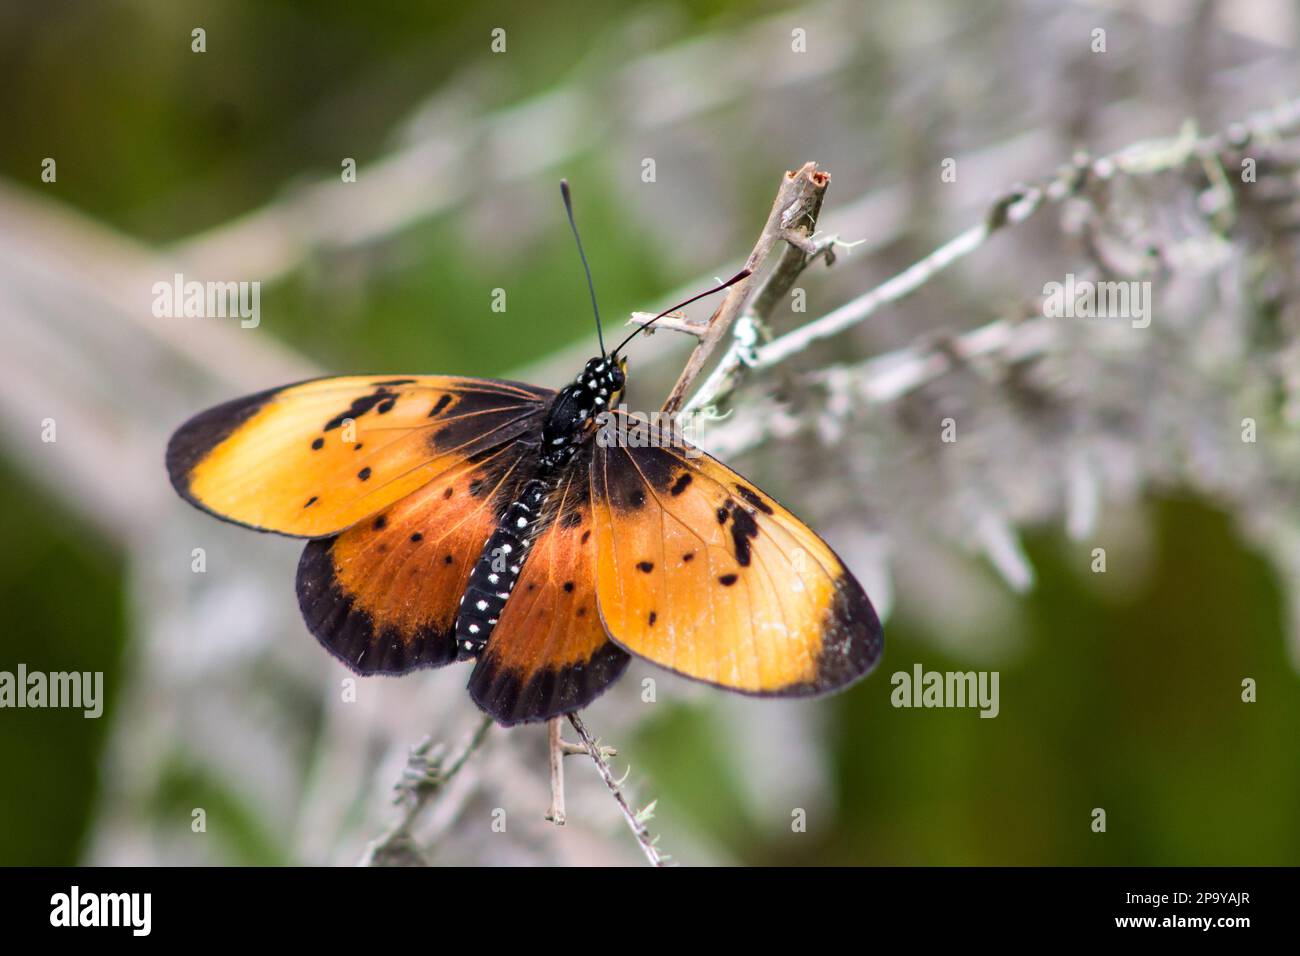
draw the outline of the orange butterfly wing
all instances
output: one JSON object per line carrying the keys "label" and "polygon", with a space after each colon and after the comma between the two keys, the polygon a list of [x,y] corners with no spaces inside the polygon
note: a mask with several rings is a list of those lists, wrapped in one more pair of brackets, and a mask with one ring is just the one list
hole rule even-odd
{"label": "orange butterfly wing", "polygon": [[215,516],[261,530],[308,538],[333,534],[375,514],[460,465],[536,428],[553,391],[515,383],[444,376],[351,376],[318,379],[241,398],[202,412],[181,426],[169,441],[166,459],[171,482],[183,498]]}
{"label": "orange butterfly wing", "polygon": [[884,649],[879,619],[860,585],[827,544],[790,513],[725,466],[696,449],[598,446],[593,451],[591,492],[599,608],[611,638],[628,651],[685,676],[751,695],[808,696],[840,688],[871,671]]}
{"label": "orange butterfly wing", "polygon": [[300,606],[309,629],[332,654],[358,673],[399,674],[419,667],[438,666],[455,660],[454,624],[471,571],[504,506],[527,476],[536,446],[515,441],[476,461],[464,461],[382,511],[336,536],[310,541],[303,552],[296,579]]}
{"label": "orange butterfly wing", "polygon": [[469,690],[476,703],[503,725],[542,720],[577,710],[587,705],[624,671],[629,656],[609,640],[597,609],[595,586],[595,542],[590,518],[585,461],[580,455],[548,500],[543,527],[531,549],[520,576],[469,680]]}

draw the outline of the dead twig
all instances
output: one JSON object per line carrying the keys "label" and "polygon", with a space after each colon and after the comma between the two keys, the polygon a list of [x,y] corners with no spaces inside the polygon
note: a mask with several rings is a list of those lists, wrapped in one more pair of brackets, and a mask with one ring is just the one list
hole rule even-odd
{"label": "dead twig", "polygon": [[654,321],[654,327],[645,332],[647,336],[652,335],[660,329],[680,332],[702,338],[708,327],[708,322],[693,320],[679,312],[673,312],[659,317],[655,313],[639,312],[633,312],[627,324],[645,326]]}
{"label": "dead twig", "polygon": [[547,723],[550,774],[551,778],[551,804],[545,818],[559,827],[566,823],[563,759],[564,753],[564,744],[561,733],[562,724],[560,718],[553,718]]}
{"label": "dead twig", "polygon": [[404,806],[399,819],[382,837],[370,844],[362,861],[364,866],[423,865],[425,861],[411,835],[411,830],[416,822],[461,771],[471,757],[482,745],[494,720],[485,716],[469,739],[450,760],[444,760],[444,748],[440,745],[433,746],[428,738],[413,749],[402,777],[395,786],[397,793],[394,801]]}
{"label": "dead twig", "polygon": [[584,724],[575,712],[567,717],[579,736],[586,751],[593,761],[602,780],[612,795],[642,851],[652,866],[662,867],[667,865],[667,858],[660,853],[656,845],[657,839],[651,836],[645,824],[652,817],[653,802],[638,813],[633,811],[622,792],[620,782],[616,779],[600,748],[587,732]]}
{"label": "dead twig", "polygon": [[[577,756],[577,755],[588,756],[588,749],[582,744],[574,744],[567,741],[561,741],[561,748],[564,756]],[[602,757],[606,758],[617,756],[618,750],[614,747],[602,745],[597,746]]]}
{"label": "dead twig", "polygon": [[812,253],[807,240],[812,235],[830,177],[829,173],[819,170],[814,162],[807,162],[800,169],[785,174],[764,227],[744,266],[752,275],[733,285],[709,320],[683,371],[663,406],[663,411],[671,415],[680,408],[687,393],[703,370],[710,356],[739,316],[756,282],[754,275],[763,265],[778,241],[784,240],[790,244],[777,267],[776,274],[787,274],[792,271],[791,261],[804,259]]}

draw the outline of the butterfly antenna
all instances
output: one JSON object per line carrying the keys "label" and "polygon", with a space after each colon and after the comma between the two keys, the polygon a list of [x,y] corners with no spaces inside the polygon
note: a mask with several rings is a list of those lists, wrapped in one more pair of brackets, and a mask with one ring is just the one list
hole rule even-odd
{"label": "butterfly antenna", "polygon": [[603,334],[591,272],[579,234],[573,212],[570,189],[566,179],[562,179],[560,185],[563,200],[571,229],[573,233],[585,274],[590,294],[593,310],[595,317],[599,343],[602,357],[606,355],[603,343]]}
{"label": "butterfly antenna", "polygon": [[616,357],[621,350],[637,335],[647,330],[659,319],[698,300],[728,288],[751,275],[751,270],[745,268],[726,281],[694,296],[663,311],[631,333],[614,349],[612,354]]}

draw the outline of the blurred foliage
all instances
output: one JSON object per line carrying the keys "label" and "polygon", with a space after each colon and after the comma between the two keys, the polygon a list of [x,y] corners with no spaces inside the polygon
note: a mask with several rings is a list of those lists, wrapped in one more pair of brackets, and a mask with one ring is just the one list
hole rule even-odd
{"label": "blurred foliage", "polygon": [[125,633],[124,578],[120,555],[72,521],[50,498],[0,461],[0,582],[0,605],[11,610],[0,652],[0,669],[13,673],[21,662],[31,671],[103,671],[104,712],[98,719],[87,719],[79,709],[7,709],[0,711],[0,769],[5,782],[0,791],[0,865],[47,865],[76,863],[94,806],[99,771],[98,756],[107,737],[120,680]]}
{"label": "blurred foliage", "polygon": [[[206,833],[209,825],[219,824],[221,831],[221,851],[231,858],[204,861],[219,864],[231,862],[253,866],[279,866],[295,863],[282,836],[267,825],[265,817],[236,794],[229,782],[185,760],[184,755],[175,755],[164,772],[160,786],[153,796],[152,814],[160,829],[173,834],[195,833],[195,808],[203,808],[202,833]],[[210,841],[195,838],[192,842],[200,854],[210,851]]]}
{"label": "blurred foliage", "polygon": [[[491,251],[468,245],[457,236],[455,223],[444,217],[425,224],[405,237],[403,267],[368,279],[368,287],[334,298],[316,275],[300,275],[268,292],[262,305],[275,332],[328,367],[355,372],[447,372],[478,375],[501,375],[575,340],[592,336],[593,321],[581,270],[564,217],[556,183],[552,225],[537,248],[503,268]],[[647,264],[646,250],[637,245],[636,231],[612,215],[614,207],[594,176],[585,177],[580,163],[569,169],[605,315],[619,316],[652,299],[679,276],[666,277]],[[507,312],[491,311],[491,289],[507,290]],[[357,299],[365,301],[360,314]]]}

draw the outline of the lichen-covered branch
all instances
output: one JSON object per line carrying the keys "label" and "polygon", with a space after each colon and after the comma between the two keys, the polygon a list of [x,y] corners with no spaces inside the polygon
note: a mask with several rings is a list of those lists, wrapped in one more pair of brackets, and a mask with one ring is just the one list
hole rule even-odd
{"label": "lichen-covered branch", "polygon": [[841,333],[876,314],[883,307],[905,298],[944,270],[981,248],[997,231],[1025,222],[1047,204],[1055,204],[1077,195],[1092,182],[1106,182],[1117,176],[1147,176],[1176,169],[1193,162],[1205,164],[1208,170],[1221,170],[1221,155],[1227,149],[1240,149],[1255,139],[1286,136],[1300,128],[1300,99],[1291,101],[1209,137],[1198,138],[1188,125],[1177,136],[1133,144],[1112,154],[1094,159],[1082,153],[1044,185],[1015,187],[993,204],[983,221],[965,231],[883,283],[829,313],[769,342],[758,344],[751,328],[740,328],[718,368],[689,403],[691,410],[718,407],[734,388],[746,367],[757,373],[773,367],[808,349],[813,344]]}

